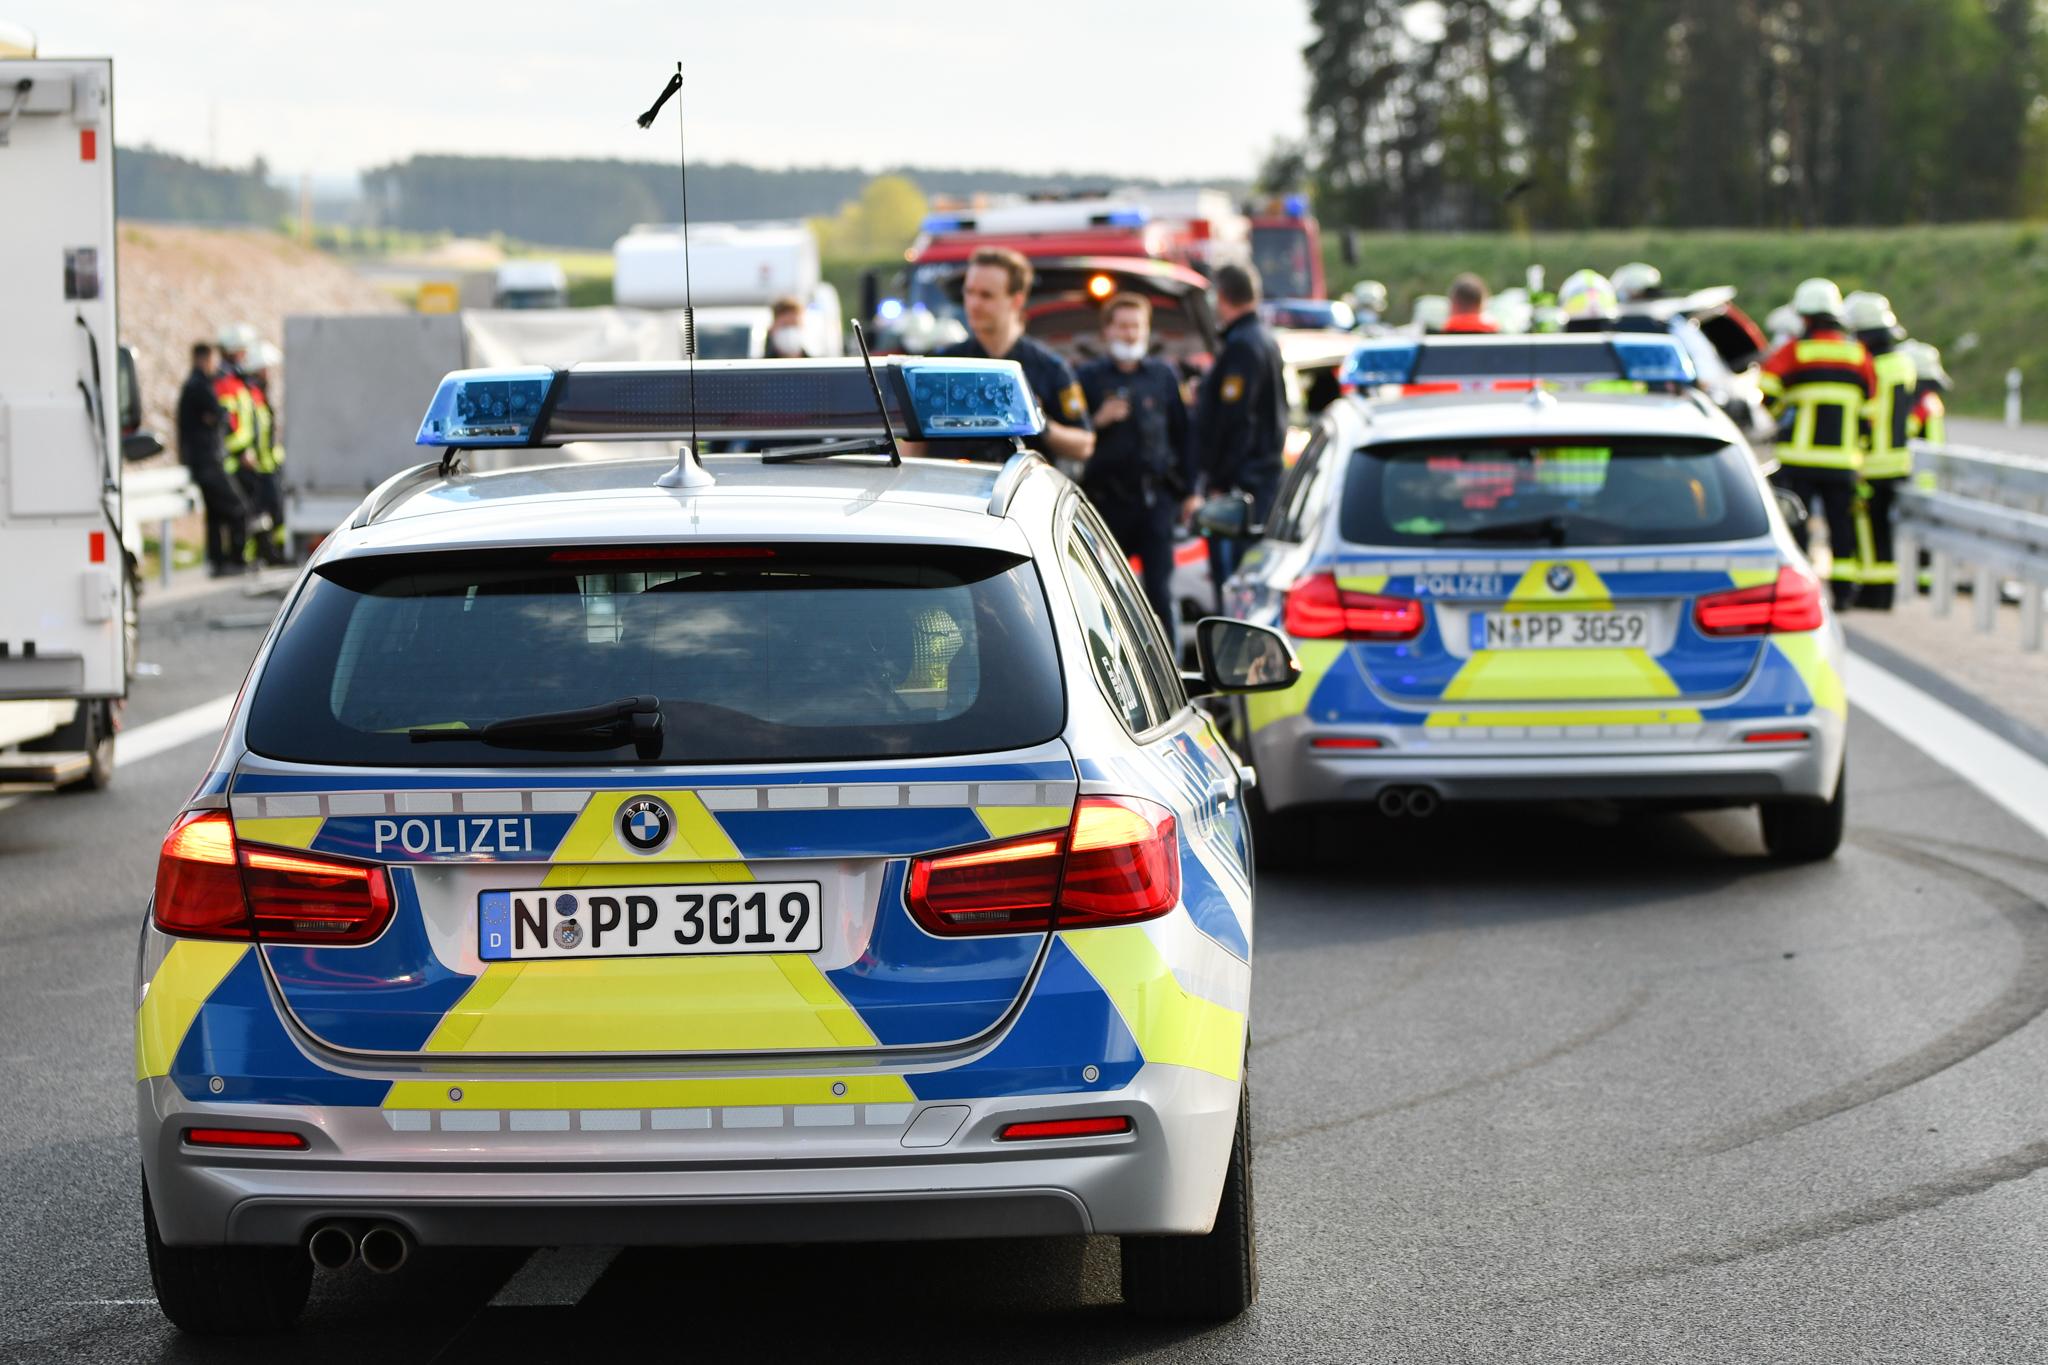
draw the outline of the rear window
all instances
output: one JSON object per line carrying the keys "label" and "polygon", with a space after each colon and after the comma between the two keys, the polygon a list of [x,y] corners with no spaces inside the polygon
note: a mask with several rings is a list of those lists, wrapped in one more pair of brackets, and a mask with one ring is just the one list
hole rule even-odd
{"label": "rear window", "polygon": [[[1055,738],[1064,724],[1064,689],[1042,589],[1030,562],[1006,553],[927,546],[809,550],[693,546],[690,560],[662,547],[524,553],[490,562],[469,554],[358,558],[323,567],[296,602],[256,687],[246,735],[253,751],[280,759],[320,763],[442,766],[562,764],[788,762],[936,756],[1015,749]],[[659,698],[663,730],[658,754],[643,759],[629,740],[592,747],[588,740],[508,746],[475,740],[415,741],[413,729],[476,731],[491,722],[591,706],[641,694]],[[554,558],[602,552],[602,561]]]}
{"label": "rear window", "polygon": [[1761,536],[1769,529],[1765,510],[1741,449],[1710,440],[1571,438],[1521,442],[1392,444],[1355,451],[1347,473],[1340,516],[1342,538],[1356,544],[1404,546],[1524,545],[1580,547],[1723,541]]}

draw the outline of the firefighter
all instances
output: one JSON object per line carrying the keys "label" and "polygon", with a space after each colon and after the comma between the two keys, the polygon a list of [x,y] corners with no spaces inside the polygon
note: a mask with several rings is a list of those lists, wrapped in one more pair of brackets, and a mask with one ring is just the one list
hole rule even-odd
{"label": "firefighter", "polygon": [[[1237,492],[1251,497],[1251,523],[1263,523],[1270,514],[1282,472],[1287,416],[1284,370],[1278,346],[1257,316],[1260,280],[1253,267],[1233,264],[1220,267],[1214,275],[1217,320],[1222,324],[1220,353],[1200,386],[1193,429],[1200,477],[1209,496]],[[1209,541],[1211,576],[1219,587],[1236,567],[1240,543],[1216,536]]]}
{"label": "firefighter", "polygon": [[[1865,346],[1845,332],[1841,317],[1844,306],[1840,291],[1830,279],[1811,278],[1798,285],[1792,305],[1801,318],[1802,334],[1777,348],[1763,363],[1760,379],[1766,405],[1778,423],[1776,450],[1778,467],[1771,480],[1811,505],[1817,499],[1829,532],[1832,592],[1837,608],[1846,608],[1854,599],[1858,579],[1854,511],[1860,464],[1860,426],[1866,407],[1876,394],[1876,375]],[[1796,534],[1803,550],[1808,546],[1808,530],[1803,524]]]}
{"label": "firefighter", "polygon": [[1912,454],[1908,443],[1910,418],[1917,397],[1918,379],[1914,358],[1901,344],[1905,336],[1886,296],[1859,290],[1845,298],[1843,322],[1870,354],[1877,389],[1865,411],[1858,528],[1859,606],[1888,611],[1893,605],[1898,574],[1894,548],[1893,519],[1897,493],[1912,473]]}
{"label": "firefighter", "polygon": [[1940,351],[1930,344],[1909,339],[1902,347],[1914,360],[1916,379],[1915,403],[1908,420],[1908,438],[1934,445],[1945,444],[1945,394],[1952,389],[1952,382],[1943,365]]}
{"label": "firefighter", "polygon": [[224,414],[223,439],[224,465],[245,506],[244,540],[239,552],[244,565],[254,562],[258,548],[255,527],[259,518],[252,451],[256,426],[253,400],[242,368],[256,339],[254,327],[247,323],[230,323],[221,328],[218,335],[219,369],[214,381],[214,392]]}
{"label": "firefighter", "polygon": [[[202,496],[205,515],[205,552],[210,574],[218,577],[242,571],[241,553],[245,531],[245,511],[242,499],[228,472],[222,445],[226,416],[214,389],[219,371],[217,352],[211,343],[199,342],[192,346],[192,368],[180,392],[177,410],[179,457]],[[160,552],[168,557],[173,547],[164,544]]]}
{"label": "firefighter", "polygon": [[1494,321],[1487,316],[1488,290],[1481,277],[1468,272],[1460,275],[1452,282],[1448,296],[1450,313],[1441,330],[1448,334],[1491,334],[1498,330]]}
{"label": "firefighter", "polygon": [[253,345],[244,360],[249,369],[244,377],[249,392],[254,433],[245,459],[247,488],[254,521],[250,532],[259,558],[266,563],[279,566],[289,561],[281,476],[284,450],[277,438],[282,420],[271,398],[275,376],[282,357],[278,348],[264,340]]}
{"label": "firefighter", "polygon": [[1558,289],[1557,302],[1565,317],[1563,330],[1567,332],[1608,331],[1613,329],[1619,310],[1614,287],[1606,277],[1591,269],[1582,269],[1569,276]]}
{"label": "firefighter", "polygon": [[1663,282],[1661,272],[1655,266],[1642,262],[1630,262],[1616,269],[1610,279],[1618,303],[1625,304],[1643,302],[1663,297]]}

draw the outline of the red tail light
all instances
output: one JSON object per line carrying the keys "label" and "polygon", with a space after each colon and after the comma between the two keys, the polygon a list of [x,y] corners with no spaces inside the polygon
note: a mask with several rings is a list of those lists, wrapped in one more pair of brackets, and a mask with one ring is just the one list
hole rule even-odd
{"label": "red tail light", "polygon": [[1297,639],[1322,639],[1337,638],[1384,642],[1409,640],[1421,635],[1425,621],[1423,604],[1419,600],[1379,595],[1340,589],[1333,574],[1323,573],[1298,581],[1286,594],[1282,621],[1286,633]]}
{"label": "red tail light", "polygon": [[384,868],[286,850],[238,845],[229,815],[218,810],[184,814],[174,825],[162,845],[156,881],[154,920],[163,933],[189,937],[342,945],[362,944],[376,938],[389,920],[393,902]]}
{"label": "red tail light", "polygon": [[1080,798],[1069,829],[1029,835],[913,861],[906,900],[914,917],[928,932],[945,935],[1016,932],[1131,922],[1162,916],[1179,901],[1180,885],[1177,827],[1171,811],[1142,798],[1091,795]]}
{"label": "red tail light", "polygon": [[1743,736],[1744,742],[1754,744],[1786,744],[1805,743],[1812,737],[1809,731],[1802,729],[1781,730],[1752,732]]}
{"label": "red tail light", "polygon": [[1790,566],[1782,566],[1775,583],[1701,596],[1694,605],[1694,623],[1701,634],[1720,637],[1806,632],[1820,628],[1823,620],[1822,597],[1818,582]]}
{"label": "red tail light", "polygon": [[1005,1125],[997,1134],[998,1140],[1036,1140],[1114,1135],[1128,1133],[1133,1129],[1130,1119],[1121,1115],[1021,1122]]}

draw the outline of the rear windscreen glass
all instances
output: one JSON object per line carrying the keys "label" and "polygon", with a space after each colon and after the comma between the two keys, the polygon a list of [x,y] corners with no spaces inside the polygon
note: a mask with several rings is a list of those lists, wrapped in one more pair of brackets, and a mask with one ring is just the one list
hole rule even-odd
{"label": "rear windscreen glass", "polygon": [[[289,761],[425,766],[802,761],[932,756],[1022,748],[1057,736],[1064,722],[1064,693],[1044,595],[1030,562],[998,552],[923,546],[810,552],[763,547],[700,547],[694,553],[728,558],[661,559],[673,549],[606,549],[607,560],[566,559],[583,551],[526,552],[492,562],[469,554],[360,558],[323,566],[295,604],[256,686],[246,734],[253,751]],[[638,747],[625,734],[561,734],[509,743],[467,737],[494,722],[530,718],[648,694],[660,700],[660,741]],[[414,730],[456,731],[462,738],[419,740]]]}
{"label": "rear windscreen glass", "polygon": [[1571,438],[1558,440],[1469,443],[1408,443],[1366,448],[1354,453],[1347,472],[1339,523],[1343,539],[1356,544],[1410,546],[1524,545],[1563,547],[1690,543],[1752,538],[1765,534],[1769,524],[1744,451],[1712,440]]}

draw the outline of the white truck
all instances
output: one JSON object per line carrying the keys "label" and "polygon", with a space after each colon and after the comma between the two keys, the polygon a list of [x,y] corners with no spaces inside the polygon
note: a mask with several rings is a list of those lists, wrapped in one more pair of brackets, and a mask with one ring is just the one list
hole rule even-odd
{"label": "white truck", "polygon": [[133,670],[134,584],[122,527],[123,365],[117,339],[112,65],[109,59],[0,59],[0,274],[0,586],[0,790],[40,789],[77,784],[103,786],[113,777],[113,728]]}
{"label": "white truck", "polygon": [[553,309],[568,307],[568,280],[563,267],[553,260],[515,259],[506,261],[497,268],[494,287],[494,306],[501,309]]}
{"label": "white truck", "polygon": [[788,297],[804,305],[804,352],[815,357],[843,355],[845,322],[836,288],[823,280],[816,237],[804,223],[706,223],[690,225],[686,260],[683,230],[676,224],[635,225],[614,244],[614,303],[619,307],[673,311],[694,300],[699,358],[731,359],[763,356],[774,301]]}

